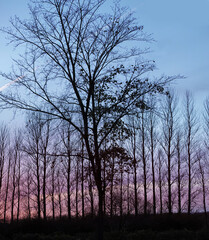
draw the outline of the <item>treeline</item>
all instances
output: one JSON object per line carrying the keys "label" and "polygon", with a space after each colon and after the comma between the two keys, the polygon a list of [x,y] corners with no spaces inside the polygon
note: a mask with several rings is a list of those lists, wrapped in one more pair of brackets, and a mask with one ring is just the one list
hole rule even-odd
{"label": "treeline", "polygon": [[[180,103],[177,96],[170,94],[158,98],[151,96],[143,101],[144,106],[140,106],[140,110],[133,115],[126,117],[111,134],[103,144],[100,151],[102,184],[105,190],[104,207],[104,213],[109,216],[121,216],[125,214],[157,214],[177,212],[191,213],[198,211],[207,212],[208,184],[209,167],[208,163],[209,139],[209,98],[204,102],[204,112],[201,116],[195,107],[192,95],[187,92]],[[38,113],[32,113],[27,115],[25,127],[11,133],[6,125],[2,125],[0,129],[0,217],[4,222],[17,220],[21,218],[34,218],[43,219],[67,216],[69,218],[89,215],[94,216],[98,214],[98,194],[93,174],[93,170],[86,151],[84,142],[72,125],[58,120],[49,119],[45,115]]]}

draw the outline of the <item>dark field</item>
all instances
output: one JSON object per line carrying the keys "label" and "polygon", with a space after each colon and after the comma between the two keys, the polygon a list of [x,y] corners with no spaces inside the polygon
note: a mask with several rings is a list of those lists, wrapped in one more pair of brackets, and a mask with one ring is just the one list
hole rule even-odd
{"label": "dark field", "polygon": [[[104,235],[104,239],[107,240],[151,240],[149,239],[158,240],[168,240],[166,239],[173,240],[200,240],[209,239],[209,231],[199,231],[195,232],[186,230],[174,230],[159,232],[148,230],[140,230],[142,231],[129,232],[131,233],[125,232],[106,232]],[[83,240],[87,239],[91,240],[95,239],[94,235],[92,234],[78,234],[75,236],[68,235],[59,233],[55,234],[46,235],[36,234],[19,234],[13,237],[12,239],[19,240],[73,240]],[[11,238],[0,238],[3,239],[9,239]]]}
{"label": "dark field", "polygon": [[[203,214],[193,214],[189,216],[185,214],[178,215],[174,214],[170,216],[166,214],[164,215],[151,216],[153,215],[133,217],[135,216],[128,216],[109,218],[105,218],[104,229],[105,230],[104,237],[105,240],[133,240],[138,239],[143,240],[151,239],[162,240],[167,239],[171,240],[178,239],[189,239],[193,240],[205,239],[209,239],[209,229],[206,224],[205,217]],[[95,232],[97,228],[97,218],[93,218],[87,217],[83,219],[73,219],[70,221],[64,218],[53,221],[49,219],[48,221],[28,220],[24,220],[11,224],[0,224],[0,240],[8,239],[17,240],[52,240],[76,240],[95,239]]]}

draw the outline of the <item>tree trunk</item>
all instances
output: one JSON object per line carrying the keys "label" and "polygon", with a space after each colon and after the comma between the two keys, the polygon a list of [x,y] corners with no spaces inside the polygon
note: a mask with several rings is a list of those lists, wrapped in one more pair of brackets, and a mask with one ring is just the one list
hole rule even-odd
{"label": "tree trunk", "polygon": [[5,192],[4,207],[4,223],[6,223],[7,206],[8,193],[9,187],[10,174],[11,162],[11,156],[9,156],[9,160],[7,172],[7,179]]}
{"label": "tree trunk", "polygon": [[90,162],[89,163],[89,184],[88,182],[89,190],[90,199],[91,211],[91,216],[93,219],[94,213],[94,199],[93,188],[93,184],[91,175],[91,171]]}
{"label": "tree trunk", "polygon": [[28,166],[27,173],[27,203],[28,215],[29,221],[31,218],[31,214],[30,199],[30,190],[31,192],[30,188],[31,180],[30,175],[31,177],[30,173],[30,169]]}
{"label": "tree trunk", "polygon": [[2,144],[1,149],[2,147],[0,155],[0,195],[1,193],[2,187],[3,173],[4,166],[5,156],[4,157],[5,153],[5,145],[4,147],[5,143],[4,141],[0,144]]}
{"label": "tree trunk", "polygon": [[98,240],[103,240],[104,224],[103,225],[104,221],[103,207],[104,193],[102,189],[102,184],[101,186],[99,185],[97,186],[99,198],[99,205],[98,220],[98,230],[97,234]]}
{"label": "tree trunk", "polygon": [[133,160],[134,176],[134,196],[135,202],[134,200],[135,216],[139,215],[138,214],[138,200],[137,185],[137,170],[136,155],[136,139],[135,126],[134,129],[134,134],[133,138],[134,136],[133,143]]}
{"label": "tree trunk", "polygon": [[79,188],[78,190],[79,182],[79,172],[78,168],[79,168],[78,164],[78,160],[77,160],[76,175],[76,188],[75,197],[76,211],[76,217],[77,219],[79,215],[78,204],[78,192]]}
{"label": "tree trunk", "polygon": [[46,219],[46,153],[44,153],[44,157],[43,172],[43,215],[45,221]]}
{"label": "tree trunk", "polygon": [[188,144],[187,148],[188,146],[188,152],[187,150],[188,156],[188,215],[190,215],[191,211],[191,161],[190,146],[190,135],[189,137]]}
{"label": "tree trunk", "polygon": [[151,160],[152,176],[152,191],[153,189],[152,193],[153,197],[152,195],[153,199],[153,214],[156,215],[156,199],[155,184],[155,170],[154,155],[154,145],[153,140],[154,142],[153,137],[153,127],[151,123],[150,142],[151,140]]}
{"label": "tree trunk", "polygon": [[123,175],[122,162],[120,168],[121,168],[120,171],[121,171],[120,174],[121,175],[120,178],[121,178],[120,181],[120,217],[122,217],[123,213]]}
{"label": "tree trunk", "polygon": [[62,217],[62,200],[61,195],[62,193],[60,179],[60,173],[58,169],[57,177],[58,183],[57,181],[58,187],[58,197],[59,211],[59,216],[61,220]]}
{"label": "tree trunk", "polygon": [[195,163],[193,160],[192,152],[193,153],[194,152],[195,136],[197,133],[198,132],[197,119],[196,113],[194,107],[193,99],[190,93],[188,92],[186,92],[185,98],[186,96],[185,103],[185,113],[186,111],[185,118],[186,140],[187,154],[188,176],[188,215],[192,214],[191,213],[192,195],[192,169]]}
{"label": "tree trunk", "polygon": [[142,112],[141,117],[141,126],[142,142],[142,146],[141,144],[142,150],[142,155],[143,171],[144,188],[144,215],[148,214],[147,213],[147,172],[145,151],[145,136],[144,119],[144,112]]}
{"label": "tree trunk", "polygon": [[54,221],[55,219],[55,202],[54,198],[55,186],[55,161],[54,159],[51,166],[52,170],[52,182],[51,180],[52,187],[51,185],[52,189],[51,195],[52,205],[52,217]]}
{"label": "tree trunk", "polygon": [[[103,180],[105,184],[106,182],[106,161],[104,158],[104,163],[103,170],[104,168],[103,173]],[[104,211],[103,209],[104,213],[104,217],[106,214],[106,200],[104,195],[104,201],[103,199],[104,203],[103,201]],[[105,143],[105,150],[106,148],[106,141]]]}
{"label": "tree trunk", "polygon": [[71,220],[71,191],[70,189],[71,185],[70,187],[71,177],[71,157],[69,151],[68,152],[68,161],[67,176],[67,201],[68,215],[68,219]]}
{"label": "tree trunk", "polygon": [[170,147],[170,140],[168,146],[167,160],[168,168],[167,167],[168,175],[168,213],[171,214],[172,212],[172,199],[171,184],[171,162]]}
{"label": "tree trunk", "polygon": [[206,225],[208,228],[208,219],[207,214],[206,199],[206,193],[205,178],[205,173],[203,167],[201,163],[201,157],[198,156],[199,166],[201,178],[202,190],[202,194],[203,206],[205,218]]}
{"label": "tree trunk", "polygon": [[127,215],[130,215],[130,175],[129,177],[130,174],[128,170],[128,172],[127,187]]}
{"label": "tree trunk", "polygon": [[161,173],[162,169],[162,165],[160,153],[158,153],[158,161],[159,167],[158,165],[159,169],[159,178],[158,176],[159,180],[158,178],[159,182],[159,191],[160,205],[160,214],[164,213],[163,212],[163,206],[162,191],[162,171]]}
{"label": "tree trunk", "polygon": [[15,156],[15,160],[13,168],[13,175],[12,190],[11,205],[11,216],[10,220],[11,218],[11,223],[13,222],[14,218],[14,202],[16,187],[16,160],[17,156]]}
{"label": "tree trunk", "polygon": [[114,177],[114,173],[115,161],[114,152],[113,154],[112,161],[111,176],[110,191],[110,216],[112,219],[113,215],[113,193]]}
{"label": "tree trunk", "polygon": [[[36,161],[36,172],[37,188],[37,213],[39,221],[41,218],[41,207],[40,192],[40,182],[39,167],[39,154],[38,152],[39,150],[37,146]],[[37,144],[38,146],[38,143]]]}
{"label": "tree trunk", "polygon": [[177,147],[176,145],[177,151],[178,167],[178,184],[177,182],[178,186],[178,212],[180,215],[181,211],[181,160],[180,145],[180,137],[178,134],[177,139]]}
{"label": "tree trunk", "polygon": [[82,217],[84,218],[85,215],[85,211],[84,206],[85,205],[84,200],[84,146],[83,141],[82,139],[82,144],[81,159],[81,190],[82,206]]}
{"label": "tree trunk", "polygon": [[[18,154],[18,170],[17,185],[17,216],[16,218],[18,223],[20,211],[20,186],[21,170],[21,165],[20,160],[21,162],[20,152]],[[20,151],[19,149],[17,150]]]}

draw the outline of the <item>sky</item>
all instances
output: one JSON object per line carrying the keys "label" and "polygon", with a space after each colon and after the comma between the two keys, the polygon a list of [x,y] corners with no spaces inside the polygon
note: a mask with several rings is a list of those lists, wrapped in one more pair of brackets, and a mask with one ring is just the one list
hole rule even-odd
{"label": "sky", "polygon": [[[121,0],[121,6],[128,6],[131,10],[135,12],[135,17],[138,19],[139,25],[143,25],[145,32],[151,34],[155,41],[150,46],[151,52],[147,55],[148,59],[155,60],[157,67],[156,75],[175,75],[179,74],[185,76],[185,79],[176,80],[173,85],[177,93],[183,95],[187,89],[193,93],[197,107],[202,109],[203,101],[209,94],[209,6],[209,0],[127,0]],[[9,18],[15,15],[23,19],[28,17],[28,10],[27,5],[30,0],[8,0],[6,1],[0,1],[0,27],[9,26]],[[0,33],[0,72],[7,72],[11,69],[12,59],[16,56],[12,46],[7,46],[5,36]],[[0,77],[0,88],[7,83]],[[108,2],[114,2],[110,0]]]}
{"label": "sky", "polygon": [[183,95],[187,89],[194,94],[195,100],[200,107],[206,96],[209,96],[209,13],[209,0],[137,0],[128,0],[129,8],[133,8],[140,23],[143,24],[146,32],[151,33],[155,41],[151,46],[152,53],[150,55],[156,62],[158,68],[158,72],[163,73],[166,75],[174,75],[179,74],[185,76],[185,79],[182,79],[175,82],[174,86],[179,94]]}

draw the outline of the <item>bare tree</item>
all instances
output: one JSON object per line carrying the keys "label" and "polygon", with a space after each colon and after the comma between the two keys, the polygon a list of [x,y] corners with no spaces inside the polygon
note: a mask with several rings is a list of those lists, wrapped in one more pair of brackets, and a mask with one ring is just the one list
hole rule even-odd
{"label": "bare tree", "polygon": [[12,171],[12,183],[11,198],[11,213],[10,220],[12,223],[14,219],[14,215],[15,199],[16,183],[16,167],[18,155],[17,151],[16,149],[16,153],[15,151],[13,158]]}
{"label": "bare tree", "polygon": [[104,164],[105,162],[105,169],[106,173],[105,174],[107,175],[105,185],[105,191],[108,185],[109,185],[109,190],[110,198],[109,196],[110,202],[110,217],[113,217],[113,212],[114,194],[114,184],[116,184],[116,177],[115,177],[117,170],[117,156],[118,158],[117,150],[117,146],[116,142],[111,140],[111,144],[110,147],[107,148],[107,147],[103,150],[101,150],[100,155],[103,162]]}
{"label": "bare tree", "polygon": [[[99,239],[103,239],[103,212],[104,192],[101,173],[101,159],[99,155],[99,150],[102,144],[114,128],[123,117],[133,111],[135,107],[141,107],[140,97],[149,92],[164,92],[163,86],[175,77],[167,78],[163,77],[157,82],[149,81],[146,77],[146,73],[155,68],[153,62],[149,61],[133,60],[145,52],[136,47],[122,51],[122,46],[130,41],[146,41],[150,38],[144,34],[142,26],[137,26],[136,21],[131,12],[115,4],[112,14],[102,14],[101,7],[106,0],[68,1],[58,0],[41,0],[34,1],[34,5],[30,7],[31,19],[26,21],[15,18],[12,22],[12,29],[3,29],[11,38],[12,42],[17,46],[22,45],[26,46],[26,55],[20,60],[15,62],[20,74],[16,73],[2,76],[12,80],[16,79],[17,75],[22,77],[7,91],[0,93],[1,107],[5,108],[12,107],[49,114],[53,118],[60,118],[70,123],[82,136],[92,169],[98,191],[99,201],[99,220],[98,235]],[[82,118],[82,128],[77,120]],[[133,66],[127,66],[126,62],[133,63]],[[107,120],[108,124],[104,124],[104,115]],[[18,86],[14,92],[12,88]],[[72,114],[77,117],[71,119]],[[103,128],[107,129],[104,135]],[[54,90],[56,85],[60,87]],[[22,94],[24,91],[27,95]]]}
{"label": "bare tree", "polygon": [[130,138],[131,146],[131,153],[133,161],[133,175],[134,193],[134,202],[135,216],[139,215],[138,214],[138,192],[137,171],[139,159],[138,161],[137,156],[137,132],[138,126],[137,128],[136,118],[133,117],[129,119],[129,123],[131,131],[131,133],[132,133]]}
{"label": "bare tree", "polygon": [[32,206],[31,208],[32,189],[32,185],[33,179],[32,172],[30,167],[30,163],[28,162],[26,166],[26,181],[25,185],[27,186],[24,186],[26,190],[24,191],[26,191],[27,203],[27,216],[30,220],[31,218],[31,210]]}
{"label": "bare tree", "polygon": [[0,129],[0,192],[1,194],[2,184],[4,169],[6,155],[6,151],[8,143],[9,137],[8,139],[9,133],[9,132],[6,126],[2,124],[1,128]]}
{"label": "bare tree", "polygon": [[8,163],[7,170],[6,185],[5,193],[4,206],[4,223],[6,223],[7,208],[8,198],[9,190],[10,180],[11,164],[12,153],[11,149],[9,149],[8,156]]}
{"label": "bare tree", "polygon": [[194,148],[196,140],[195,140],[197,132],[198,132],[197,119],[196,113],[195,111],[193,99],[191,93],[187,92],[186,91],[185,100],[185,112],[184,117],[185,125],[186,147],[187,157],[188,177],[188,207],[187,211],[189,215],[191,213],[192,195],[192,184],[193,174],[192,169],[195,163],[194,156],[194,152],[195,154]]}
{"label": "bare tree", "polygon": [[55,218],[55,185],[56,187],[55,180],[55,171],[56,157],[53,157],[51,160],[51,188],[50,193],[51,197],[52,211],[52,217],[54,221]]}
{"label": "bare tree", "polygon": [[151,108],[148,114],[148,131],[150,146],[151,167],[152,171],[152,189],[153,207],[153,213],[155,216],[156,212],[156,186],[155,177],[156,173],[155,168],[155,156],[154,156],[157,143],[157,132],[156,134],[157,122],[156,113],[154,112],[156,107],[156,99],[153,97],[151,97],[149,106]]}
{"label": "bare tree", "polygon": [[85,205],[84,207],[85,203],[84,188],[84,146],[83,139],[81,139],[81,193],[82,209],[82,216],[84,219],[85,213]]}
{"label": "bare tree", "polygon": [[17,138],[16,142],[17,141],[16,145],[18,154],[17,169],[17,218],[16,216],[17,221],[19,220],[20,212],[20,206],[21,200],[20,202],[21,198],[20,200],[21,194],[21,180],[22,172],[21,174],[22,167],[21,169],[22,160],[21,162],[22,158],[22,153],[21,148],[22,150],[23,139],[22,132],[20,129],[17,134]]}
{"label": "bare tree", "polygon": [[183,147],[182,140],[183,136],[179,129],[176,134],[176,149],[177,165],[177,180],[178,196],[178,213],[181,213],[182,211],[182,174],[182,158],[183,160],[182,153]]}
{"label": "bare tree", "polygon": [[206,99],[204,103],[204,110],[203,115],[204,121],[203,128],[205,137],[203,138],[205,139],[204,142],[205,146],[208,152],[209,150],[209,97],[207,98]]}
{"label": "bare tree", "polygon": [[146,216],[147,212],[147,204],[148,206],[147,195],[147,161],[146,146],[145,148],[146,142],[146,126],[145,113],[145,109],[142,109],[139,119],[140,119],[140,139],[141,147],[140,145],[141,152],[140,156],[143,167],[143,180],[144,198],[144,213]]}
{"label": "bare tree", "polygon": [[163,190],[162,192],[163,184],[163,170],[162,172],[163,163],[162,150],[160,149],[158,149],[158,157],[157,155],[158,159],[158,180],[159,192],[160,208],[160,214],[164,213],[163,212]]}
{"label": "bare tree", "polygon": [[202,190],[202,198],[203,206],[205,217],[206,224],[208,227],[208,223],[207,210],[206,203],[207,187],[206,173],[205,169],[207,169],[207,163],[208,165],[205,154],[202,153],[204,152],[200,150],[202,149],[198,149],[197,154],[196,152],[196,157],[198,162],[199,168],[198,174],[200,178],[200,182]]}
{"label": "bare tree", "polygon": [[122,147],[118,148],[119,159],[118,160],[119,175],[120,181],[119,179],[120,189],[120,217],[121,215],[121,218],[124,213],[123,209],[124,207],[124,203],[123,205],[124,199],[124,184],[125,168],[126,170],[128,163],[129,165],[130,158],[127,152],[122,145],[120,146]]}
{"label": "bare tree", "polygon": [[47,119],[45,123],[41,123],[44,125],[43,128],[40,141],[40,145],[41,149],[40,148],[40,153],[42,157],[43,174],[42,179],[42,193],[43,201],[42,199],[43,207],[43,216],[46,221],[47,214],[46,209],[47,202],[46,204],[46,195],[47,171],[49,164],[49,159],[47,155],[48,155],[49,145],[51,133],[52,132],[51,130],[50,121],[48,120]]}
{"label": "bare tree", "polygon": [[127,215],[130,215],[130,165],[128,165],[126,170],[127,174]]}
{"label": "bare tree", "polygon": [[21,132],[16,132],[15,134],[13,146],[13,150],[12,173],[12,178],[11,203],[11,216],[10,218],[12,223],[14,219],[15,202],[16,192],[17,192],[18,201],[17,204],[17,219],[19,218],[19,214],[20,194],[20,167],[21,151],[22,137],[20,133]]}
{"label": "bare tree", "polygon": [[64,152],[66,155],[66,156],[63,160],[64,167],[66,171],[67,190],[67,202],[68,214],[68,218],[71,219],[71,186],[72,188],[71,178],[72,162],[73,148],[75,144],[72,143],[76,141],[74,138],[74,131],[72,127],[69,123],[63,122],[59,130],[59,134],[61,139],[61,141],[64,147]]}
{"label": "bare tree", "polygon": [[27,133],[26,131],[26,136],[25,143],[23,149],[26,154],[30,157],[31,161],[31,165],[36,181],[35,180],[36,189],[36,193],[35,193],[37,200],[37,211],[38,219],[42,218],[41,217],[41,160],[42,156],[41,152],[42,146],[42,134],[44,123],[45,122],[41,120],[41,115],[39,114],[34,114],[36,113],[28,115],[28,119],[26,127]]}
{"label": "bare tree", "polygon": [[[204,103],[204,107],[203,118],[204,122],[203,123],[204,139],[203,143],[204,142],[205,149],[206,154],[204,154],[203,158],[204,161],[202,165],[200,160],[202,160],[202,158],[197,159],[199,160],[199,167],[199,168],[201,176],[202,184],[203,198],[203,202],[204,210],[206,218],[206,223],[208,226],[208,221],[206,205],[206,201],[207,191],[208,189],[205,182],[207,180],[205,180],[208,167],[208,160],[207,156],[209,151],[209,97],[207,97]],[[199,156],[201,157],[201,155]]]}
{"label": "bare tree", "polygon": [[173,181],[171,173],[173,168],[173,163],[172,159],[174,154],[175,146],[174,141],[175,133],[176,127],[175,129],[176,115],[176,99],[174,95],[175,94],[171,94],[167,96],[166,97],[164,104],[163,102],[162,111],[162,127],[163,131],[162,136],[162,141],[160,141],[162,147],[164,151],[167,158],[167,163],[166,161],[167,167],[167,176],[168,196],[168,211],[170,215],[172,212],[172,185]]}
{"label": "bare tree", "polygon": [[75,199],[76,211],[75,209],[76,213],[76,218],[80,217],[79,216],[79,178],[80,172],[79,174],[80,164],[78,156],[76,159],[76,163],[75,163],[76,165],[74,169],[75,169],[74,175],[75,181]]}
{"label": "bare tree", "polygon": [[94,185],[95,185],[92,178],[92,173],[90,163],[89,161],[88,172],[88,187],[90,199],[90,207],[91,211],[90,209],[91,217],[95,216],[94,215]]}

